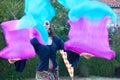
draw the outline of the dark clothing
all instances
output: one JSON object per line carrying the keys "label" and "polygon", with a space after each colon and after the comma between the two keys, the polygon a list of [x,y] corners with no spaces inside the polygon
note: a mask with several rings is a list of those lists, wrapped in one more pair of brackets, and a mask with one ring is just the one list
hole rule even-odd
{"label": "dark clothing", "polygon": [[20,60],[15,62],[14,65],[15,63],[15,70],[18,72],[23,72],[24,69],[26,64],[26,59],[22,60]]}
{"label": "dark clothing", "polygon": [[39,58],[39,60],[36,68],[38,72],[39,71],[47,71],[49,66],[49,60],[50,58],[53,64],[53,69],[57,68],[58,63],[56,58],[56,54],[57,50],[64,49],[64,43],[60,38],[55,36],[56,37],[53,37],[52,41],[53,40],[51,45],[44,45],[40,44],[36,38],[34,38],[31,40],[31,44],[32,44],[35,50],[35,51],[37,54]]}
{"label": "dark clothing", "polygon": [[76,52],[68,51],[67,52],[67,58],[70,63],[70,65],[71,63],[74,68],[77,67],[78,63],[79,63],[80,55],[75,53]]}
{"label": "dark clothing", "polygon": [[[56,54],[57,50],[64,50],[64,44],[63,40],[62,40],[58,37],[54,36],[53,39],[53,41],[51,45],[46,45],[46,46],[39,43],[37,39],[35,38],[31,39],[31,43],[33,46],[35,50],[35,51],[37,54],[39,58],[38,63],[36,67],[36,70],[39,71],[48,71],[49,63],[49,59],[51,59],[53,64],[53,69],[57,68],[58,63],[56,58]],[[79,55],[71,51],[67,51],[66,50],[67,54],[68,58],[67,56],[69,62],[71,63],[73,67],[76,67],[79,61],[79,57],[80,57]],[[24,60],[20,60],[16,62],[15,63],[15,67],[17,72],[22,72],[24,70],[26,63],[26,59]]]}

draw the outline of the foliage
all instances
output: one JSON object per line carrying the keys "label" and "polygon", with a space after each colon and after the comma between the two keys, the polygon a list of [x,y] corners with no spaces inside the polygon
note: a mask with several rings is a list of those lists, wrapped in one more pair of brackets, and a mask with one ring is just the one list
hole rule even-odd
{"label": "foliage", "polygon": [[59,36],[64,40],[68,39],[67,38],[68,30],[69,30],[69,26],[67,22],[68,19],[67,14],[68,11],[62,6],[58,3],[56,2],[57,3],[53,3],[53,7],[54,6],[56,11],[56,15],[52,22],[52,26],[54,29],[57,35]]}
{"label": "foliage", "polygon": [[0,44],[0,50],[5,47],[5,40],[3,35],[4,35],[1,28],[0,29],[0,41],[1,39]]}
{"label": "foliage", "polygon": [[23,1],[24,0],[1,0],[0,3],[0,22],[7,21],[7,20],[11,20],[20,18],[23,14],[24,9],[22,8],[24,8]]}
{"label": "foliage", "polygon": [[14,64],[9,64],[7,60],[3,59],[0,59],[0,65],[3,65],[1,66],[0,67],[0,79],[3,80],[24,80],[28,78],[32,78],[35,77],[35,71],[36,67],[35,66],[37,62],[36,63],[37,59],[38,58],[33,58],[35,59],[28,59],[24,70],[23,72],[17,72],[16,73]]}
{"label": "foliage", "polygon": [[[111,37],[113,42],[112,47],[113,45],[112,49],[114,49],[116,53],[117,57],[112,60],[109,61],[109,60],[97,58],[93,58],[88,60],[82,57],[81,58],[79,62],[78,67],[75,68],[75,74],[76,76],[85,77],[93,75],[96,76],[112,77],[113,73],[114,75],[114,70],[117,65],[120,65],[120,59],[119,55],[120,51],[120,41],[119,43],[120,37],[120,31],[116,33],[114,34],[116,35],[111,35],[111,30],[110,30],[109,34]],[[22,80],[26,78],[34,78],[35,76],[35,69],[37,61],[37,56],[36,58],[27,60],[27,64],[25,68],[24,72],[20,73],[16,72],[13,64],[9,64],[7,60],[3,59],[0,58],[0,79],[5,80]],[[23,0],[0,0],[0,22],[6,21],[9,20],[18,19],[22,17],[24,13],[24,9]],[[52,25],[57,35],[61,37],[62,39],[67,40],[67,36],[69,29],[70,28],[68,24],[67,25],[68,15],[67,17],[68,12],[65,8],[58,3],[56,2],[54,2],[52,3],[56,10],[56,14],[57,13],[55,17],[52,21]],[[57,55],[59,62],[59,70],[60,76],[69,76],[69,75],[61,57],[61,56],[58,51],[58,53]],[[4,39],[2,30],[0,27],[0,49],[4,48],[6,44]]]}
{"label": "foliage", "polygon": [[[120,40],[119,42],[120,38],[120,29],[118,29],[115,33],[113,37],[113,43],[114,43],[113,47],[116,52],[116,56],[115,60],[119,62],[117,63],[120,63],[120,53],[119,55],[120,51]],[[120,67],[120,64],[119,65]]]}

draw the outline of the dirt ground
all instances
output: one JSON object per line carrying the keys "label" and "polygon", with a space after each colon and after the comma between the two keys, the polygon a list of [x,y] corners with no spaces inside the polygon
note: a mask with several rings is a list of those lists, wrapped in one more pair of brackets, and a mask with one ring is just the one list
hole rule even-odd
{"label": "dirt ground", "polygon": [[[89,77],[87,78],[75,77],[75,80],[120,80],[120,78],[112,78],[100,77]],[[70,78],[61,78],[58,80],[70,80]]]}
{"label": "dirt ground", "polygon": [[[86,78],[81,77],[83,78],[79,77],[75,77],[75,80],[120,80],[120,78],[113,78],[101,77],[92,77],[94,76]],[[59,80],[72,80],[68,77],[60,77]],[[36,80],[34,79],[25,79],[28,80]]]}

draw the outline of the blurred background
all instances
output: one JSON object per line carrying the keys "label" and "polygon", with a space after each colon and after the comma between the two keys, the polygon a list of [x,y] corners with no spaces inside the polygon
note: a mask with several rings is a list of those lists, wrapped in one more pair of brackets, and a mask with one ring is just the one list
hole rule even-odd
{"label": "blurred background", "polygon": [[[82,57],[81,57],[77,68],[75,68],[75,76],[80,77],[88,77],[92,76],[107,77],[115,77],[119,78],[120,76],[120,0],[99,0],[109,5],[115,12],[118,18],[118,22],[116,23],[109,21],[108,26],[109,37],[109,41],[112,51],[113,49],[116,53],[116,57],[114,59],[110,60],[103,59],[99,58],[92,58],[88,60]],[[37,55],[35,58],[29,59],[27,61],[26,66],[23,72],[16,72],[15,69],[14,64],[9,64],[9,62],[5,59],[0,58],[0,80],[23,80],[29,78],[34,78],[35,76],[35,72],[37,61]],[[0,23],[6,21],[10,20],[19,19],[24,15],[24,0],[0,0]],[[67,18],[68,11],[56,1],[55,0],[51,0],[52,3],[56,10],[56,15],[52,21],[52,26],[54,29],[57,35],[61,37],[63,40],[67,40],[67,35],[70,27],[69,26],[67,23],[68,17]],[[68,72],[63,61],[61,56],[58,51],[57,55],[59,63],[59,73],[60,77],[62,77],[69,76]],[[0,27],[0,50],[4,48],[6,45],[6,43],[3,35],[4,35],[2,30]]]}

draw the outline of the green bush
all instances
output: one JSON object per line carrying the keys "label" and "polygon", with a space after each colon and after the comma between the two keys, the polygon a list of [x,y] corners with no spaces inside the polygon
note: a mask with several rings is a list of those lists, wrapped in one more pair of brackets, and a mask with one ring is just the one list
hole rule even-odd
{"label": "green bush", "polygon": [[[120,46],[119,48],[120,43],[119,42],[120,38],[120,34],[117,33],[114,37],[113,40],[113,45],[112,49],[114,49],[116,53],[116,57],[112,60],[109,61],[109,60],[97,58],[92,58],[88,60],[82,57],[81,58],[80,60],[77,68],[75,68],[75,76],[86,77],[93,75],[96,76],[112,77],[113,73],[114,75],[114,70],[116,66],[120,65],[119,60],[120,62],[119,54]],[[27,64],[25,68],[24,72],[20,73],[16,72],[13,64],[9,64],[7,60],[0,58],[0,79],[5,80],[24,80],[26,78],[34,78],[35,76],[35,69],[37,62],[37,56],[36,58],[27,60]],[[23,0],[0,0],[0,22],[1,22],[9,20],[18,19],[22,17],[24,13],[24,7]],[[67,40],[67,36],[69,29],[69,25],[67,24],[68,16],[67,17],[68,12],[65,8],[60,5],[59,3],[55,2],[53,4],[56,10],[57,15],[55,17],[52,22],[52,25],[55,30],[56,34],[65,40]],[[68,72],[60,55],[58,51],[57,58],[58,56],[59,66],[59,70],[60,76],[69,76]],[[4,48],[6,44],[5,43],[5,39],[4,39],[2,30],[0,27],[0,49]]]}
{"label": "green bush", "polygon": [[24,12],[24,7],[23,0],[1,0],[0,3],[0,22],[7,21],[8,20],[12,20],[22,18],[20,17],[24,14],[23,10]]}

